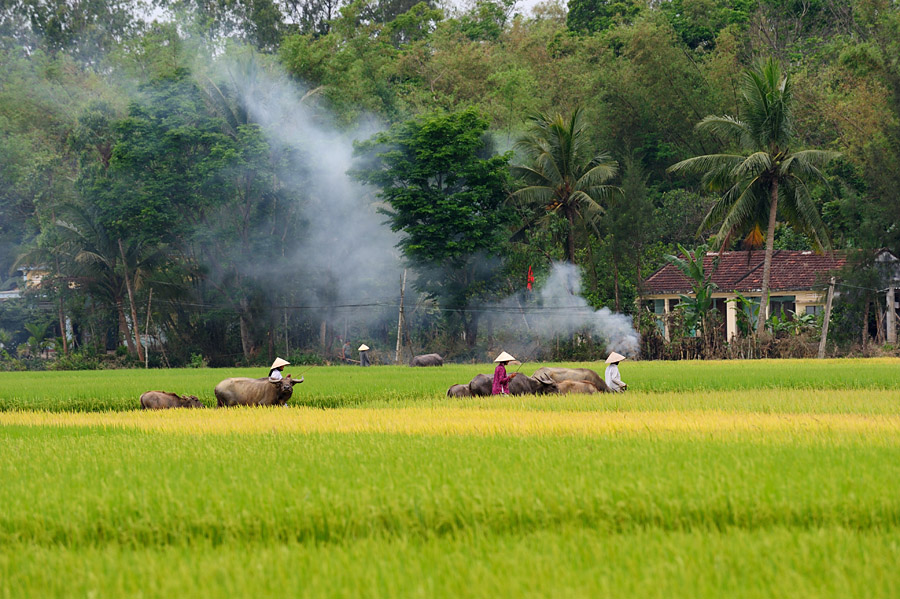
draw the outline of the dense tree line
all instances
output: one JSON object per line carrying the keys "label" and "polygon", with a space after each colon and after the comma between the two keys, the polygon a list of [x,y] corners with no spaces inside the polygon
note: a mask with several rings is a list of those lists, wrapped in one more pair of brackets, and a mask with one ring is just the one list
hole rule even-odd
{"label": "dense tree line", "polygon": [[[634,314],[641,281],[681,245],[691,248],[715,236],[720,248],[770,245],[790,249],[886,247],[900,256],[900,7],[886,0],[707,0],[547,2],[523,16],[511,0],[477,0],[461,8],[407,0],[233,0],[211,3],[182,0],[44,2],[13,0],[0,8],[0,292],[19,282],[16,267],[40,267],[48,272],[34,297],[0,302],[0,342],[8,349],[38,341],[38,323],[59,340],[59,353],[101,354],[111,349],[158,364],[261,362],[279,352],[309,359],[327,358],[338,337],[365,338],[386,349],[396,342],[399,274],[366,266],[366,240],[329,230],[316,215],[335,213],[338,195],[360,198],[358,209],[398,234],[397,256],[409,267],[421,300],[407,314],[405,346],[439,346],[459,357],[478,356],[495,335],[482,307],[521,293],[529,266],[541,282],[555,261],[571,261],[581,269],[589,304]],[[765,58],[791,77],[791,151],[814,148],[819,154],[798,153],[797,169],[818,174],[776,220],[744,207],[736,216],[724,195],[708,184],[712,165],[697,158],[754,152],[730,126],[747,112],[743,75]],[[272,134],[272,82],[284,79],[294,91],[299,144]],[[334,150],[328,136],[357,140],[346,184],[324,179],[321,154]],[[859,339],[859,309],[845,307],[846,339]],[[878,288],[870,269],[863,263],[855,269],[860,288]],[[868,307],[875,296],[855,292],[845,300]],[[671,171],[678,162],[701,167]],[[152,339],[149,359],[141,345]]]}

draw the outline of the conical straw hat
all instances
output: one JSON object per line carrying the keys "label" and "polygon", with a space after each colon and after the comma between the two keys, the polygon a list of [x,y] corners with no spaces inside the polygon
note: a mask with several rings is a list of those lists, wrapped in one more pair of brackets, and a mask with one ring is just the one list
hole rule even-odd
{"label": "conical straw hat", "polygon": [[367,345],[363,344],[361,344],[358,349],[358,351],[366,351],[370,349]]}
{"label": "conical straw hat", "polygon": [[626,357],[620,354],[612,351],[606,361],[607,364],[619,362],[626,359]]}
{"label": "conical straw hat", "polygon": [[494,361],[495,362],[507,362],[515,360],[515,358],[507,352],[503,351]]}
{"label": "conical straw hat", "polygon": [[288,365],[291,363],[281,358],[276,358],[272,364],[269,370],[273,369]]}

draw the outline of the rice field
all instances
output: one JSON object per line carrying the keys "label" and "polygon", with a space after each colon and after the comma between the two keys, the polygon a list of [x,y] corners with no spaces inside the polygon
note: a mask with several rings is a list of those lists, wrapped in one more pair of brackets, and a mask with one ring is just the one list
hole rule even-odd
{"label": "rice field", "polygon": [[212,386],[226,376],[262,376],[248,369],[0,374],[0,597],[285,597],[725,597],[897,597],[900,587],[900,360],[863,360],[657,363],[625,362],[620,369],[631,391],[613,395],[449,399],[445,388],[491,369],[488,364],[425,369],[326,367],[308,370],[288,408],[250,408],[143,412],[136,409],[139,392],[160,389],[194,394],[213,406]]}

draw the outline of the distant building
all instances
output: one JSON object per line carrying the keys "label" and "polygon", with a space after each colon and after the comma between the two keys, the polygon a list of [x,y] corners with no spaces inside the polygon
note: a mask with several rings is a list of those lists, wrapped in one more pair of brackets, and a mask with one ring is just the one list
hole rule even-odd
{"label": "distant building", "polygon": [[[824,310],[825,299],[824,286],[832,273],[846,265],[847,252],[835,252],[830,255],[804,251],[776,250],[773,255],[769,289],[770,301],[766,317],[776,313],[817,314]],[[728,341],[737,334],[737,304],[733,301],[739,293],[747,299],[760,303],[765,251],[757,250],[723,252],[717,268],[713,271],[713,264],[719,252],[709,252],[703,257],[704,271],[719,288],[713,293],[714,302],[713,309],[719,311],[725,324],[723,334]],[[674,265],[668,263],[645,280],[643,286],[644,307],[660,317],[665,338],[669,339],[668,316],[680,301],[680,295],[693,296],[692,282]],[[896,259],[889,251],[883,260]]]}
{"label": "distant building", "polygon": [[[33,291],[39,289],[44,280],[51,274],[48,268],[41,266],[35,267],[21,267],[16,270],[22,275],[17,281],[13,283],[13,288],[8,290],[0,291],[0,301],[7,299],[13,299],[22,297],[24,292]],[[76,288],[73,282],[68,283],[69,288]]]}

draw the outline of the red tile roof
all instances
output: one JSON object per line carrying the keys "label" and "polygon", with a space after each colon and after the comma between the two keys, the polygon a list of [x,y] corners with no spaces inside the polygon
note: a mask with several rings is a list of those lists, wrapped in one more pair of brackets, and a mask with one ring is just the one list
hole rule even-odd
{"label": "red tile roof", "polygon": [[[773,256],[770,283],[770,291],[808,290],[818,287],[830,272],[842,268],[846,262],[846,253],[820,254],[807,251],[776,250]],[[747,292],[759,291],[761,287],[765,251],[761,250],[723,252],[718,267],[712,275],[712,281],[724,292],[738,291]],[[648,294],[687,293],[692,291],[691,281],[672,264],[667,264],[644,281],[644,292]],[[711,251],[704,256],[704,271],[711,274],[714,260],[720,254]]]}

